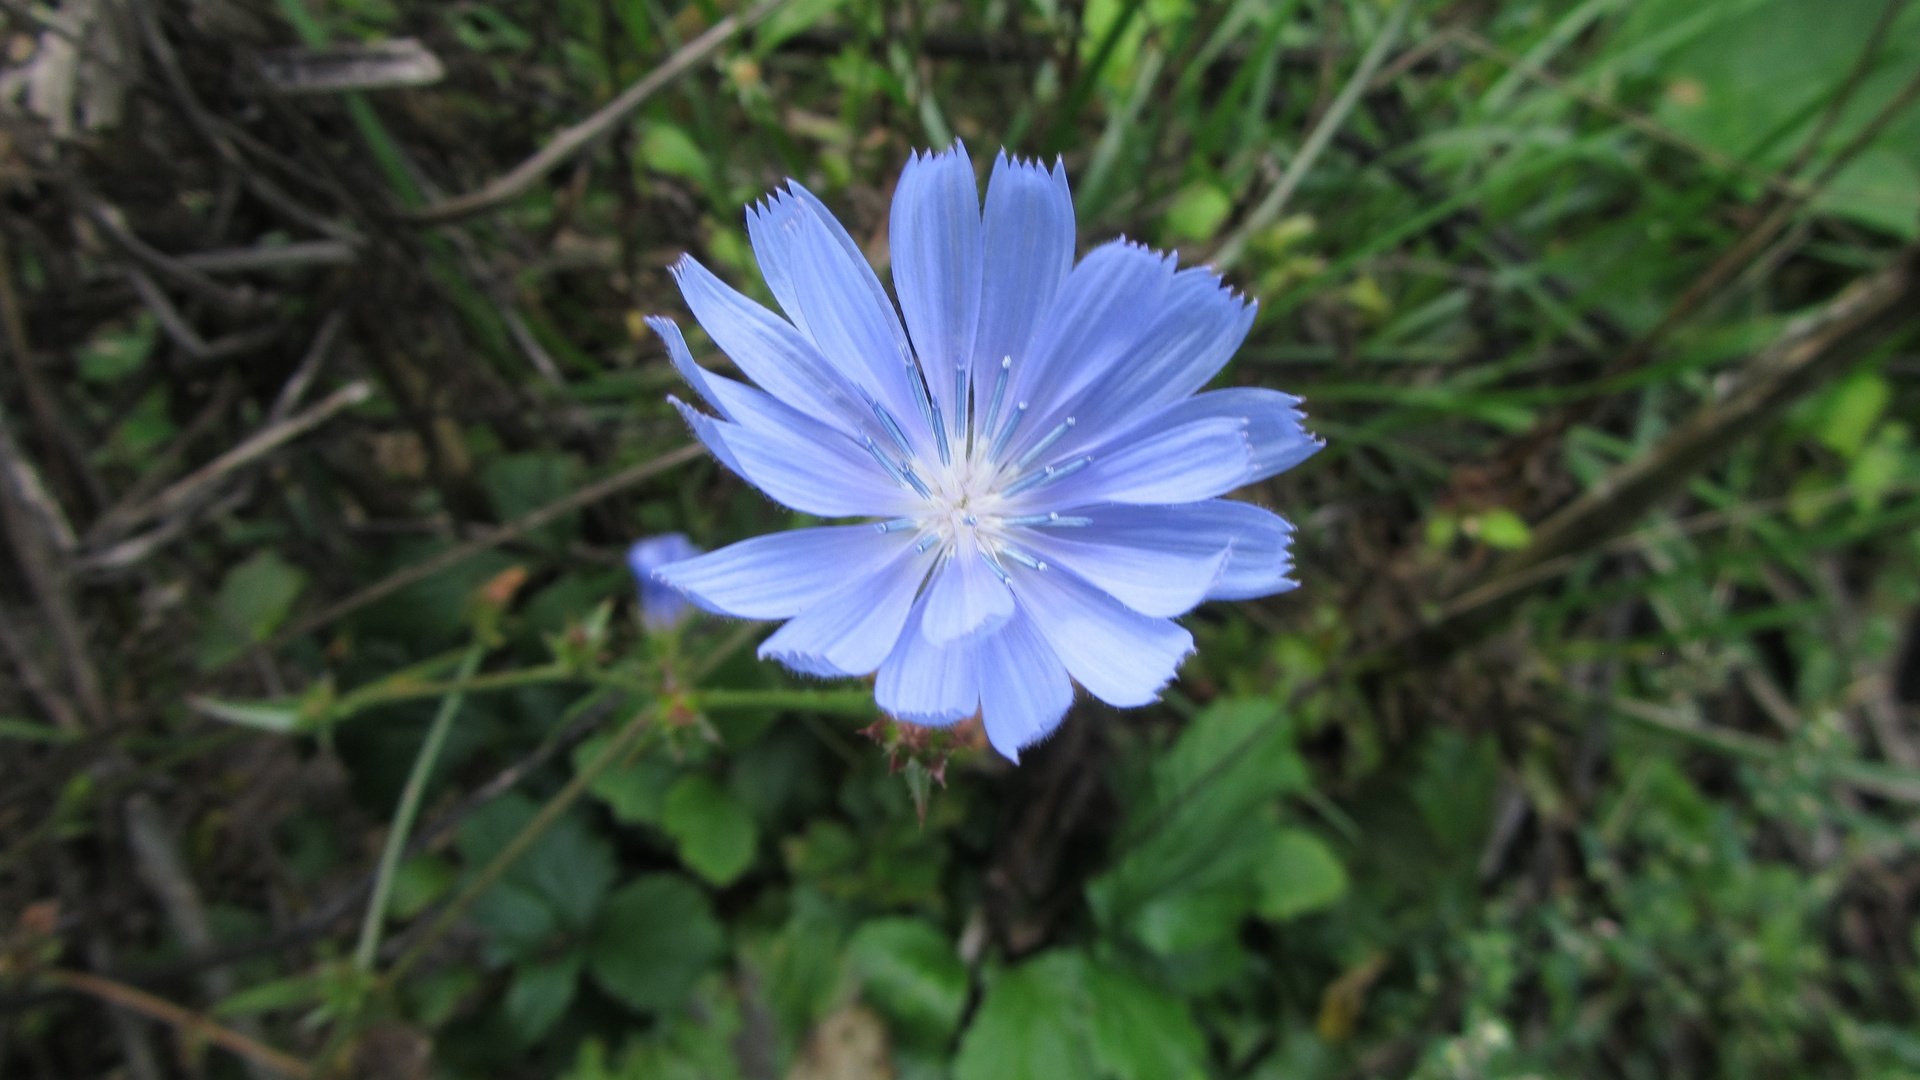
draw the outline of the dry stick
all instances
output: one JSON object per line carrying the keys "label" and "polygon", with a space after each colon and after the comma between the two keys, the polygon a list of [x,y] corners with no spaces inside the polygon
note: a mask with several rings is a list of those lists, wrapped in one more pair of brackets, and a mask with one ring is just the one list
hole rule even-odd
{"label": "dry stick", "polygon": [[1669,333],[1715,296],[1766,248],[1802,207],[1829,184],[1839,172],[1870,145],[1920,94],[1920,74],[1916,74],[1828,164],[1813,180],[1792,196],[1776,198],[1762,218],[1700,275],[1665,312],[1657,323],[1610,364],[1595,385],[1595,395],[1563,407],[1520,438],[1499,456],[1510,459],[1532,452],[1581,420],[1591,410],[1608,382],[1645,365]]}
{"label": "dry stick", "polygon": [[303,1079],[313,1075],[308,1065],[288,1054],[249,1038],[205,1016],[143,991],[97,975],[66,969],[53,969],[38,973],[41,978],[59,987],[91,996],[106,1003],[135,1011],[179,1030],[184,1037],[198,1039],[202,1038],[229,1051],[250,1063],[267,1068],[283,1076]]}
{"label": "dry stick", "polygon": [[[1313,697],[1359,674],[1432,665],[1461,649],[1513,611],[1529,591],[1558,577],[1574,564],[1576,554],[1596,550],[1633,524],[1644,510],[1731,448],[1738,439],[1802,396],[1806,388],[1861,356],[1869,339],[1897,328],[1920,299],[1920,247],[1906,249],[1897,263],[1850,288],[1815,315],[1801,321],[1754,363],[1749,379],[1724,402],[1705,407],[1647,455],[1619,467],[1583,498],[1536,528],[1534,543],[1501,568],[1495,580],[1459,592],[1434,621],[1381,647],[1340,662],[1297,687],[1275,711],[1275,721],[1300,708]],[[1193,792],[1201,790],[1269,731],[1264,721],[1138,828],[1115,843],[1122,854],[1142,844],[1167,825]]]}
{"label": "dry stick", "polygon": [[[144,503],[106,515],[93,531],[95,543],[124,535],[146,521],[169,517],[188,510],[231,474],[329,420],[337,414],[368,399],[372,394],[372,385],[360,379],[338,389],[307,410],[262,429]],[[90,557],[90,565],[113,565],[115,548]]]}
{"label": "dry stick", "polygon": [[474,538],[406,568],[341,601],[295,621],[266,644],[270,651],[397,591],[537,529],[567,513],[600,500],[701,456],[701,447],[690,444],[649,460],[629,467],[514,520],[489,529]]}
{"label": "dry stick", "polygon": [[492,209],[528,191],[551,170],[605,138],[624,119],[655,93],[707,59],[739,34],[759,23],[787,0],[764,0],[743,14],[728,15],[674,53],[661,64],[581,122],[563,130],[535,154],[476,191],[398,215],[404,220],[426,224],[446,223]]}
{"label": "dry stick", "polygon": [[1496,567],[1490,577],[1461,591],[1438,618],[1387,651],[1397,657],[1415,661],[1446,653],[1507,612],[1532,587],[1551,575],[1541,571],[1560,559],[1592,548],[1633,524],[1643,512],[1731,450],[1740,439],[1801,398],[1811,388],[1860,358],[1877,341],[1914,320],[1914,306],[1920,302],[1920,247],[1906,248],[1894,264],[1849,288],[1818,311],[1791,325],[1781,340],[1754,359],[1738,386],[1725,399],[1704,406],[1672,431],[1651,452],[1622,464],[1584,495],[1534,528],[1531,545]]}

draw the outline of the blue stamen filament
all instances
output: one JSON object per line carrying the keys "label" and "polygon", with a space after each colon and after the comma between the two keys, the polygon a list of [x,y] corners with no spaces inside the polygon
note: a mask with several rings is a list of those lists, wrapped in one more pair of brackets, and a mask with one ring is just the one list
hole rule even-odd
{"label": "blue stamen filament", "polygon": [[1039,471],[1024,476],[1005,489],[1001,493],[1006,496],[1011,496],[1080,471],[1092,463],[1092,457],[1088,454],[1060,465],[1050,465]]}
{"label": "blue stamen filament", "polygon": [[1023,470],[1072,429],[1076,422],[1075,418],[1069,416],[1026,452],[1015,462],[1014,469]]}

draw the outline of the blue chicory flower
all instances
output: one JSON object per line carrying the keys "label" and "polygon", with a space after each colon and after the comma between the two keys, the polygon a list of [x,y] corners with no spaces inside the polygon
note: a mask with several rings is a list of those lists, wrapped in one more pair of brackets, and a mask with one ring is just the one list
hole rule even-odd
{"label": "blue chicory flower", "polygon": [[1075,261],[1075,221],[1065,171],[999,155],[982,206],[975,171],[962,145],[912,158],[901,176],[890,213],[891,264],[899,312],[851,237],[816,196],[794,181],[747,211],[751,247],[785,320],[729,287],[689,256],[672,268],[692,315],[756,388],[698,367],[673,322],[650,318],[680,373],[717,417],[675,401],[697,436],[722,463],[778,502],[813,516],[874,520],[767,534],[656,571],[704,608],[740,618],[788,621],[762,644],[759,655],[820,678],[877,674],[876,703],[902,721],[943,726],[981,713],[990,743],[1009,760],[1056,729],[1073,700],[1073,682],[1116,708],[1151,703],[1192,649],[1192,636],[1173,620],[1207,599],[1244,599],[1290,590],[1289,523],[1265,509],[1217,497],[1295,465],[1323,445],[1303,429],[1298,399],[1266,388],[1201,391],[1249,332],[1255,310],[1207,268],[1177,269],[1175,257],[1118,239]]}
{"label": "blue chicory flower", "polygon": [[661,582],[656,573],[660,568],[702,555],[702,549],[692,543],[686,535],[675,532],[642,538],[630,547],[627,554],[628,565],[636,580],[642,625],[650,633],[660,633],[676,627],[693,610],[681,592]]}

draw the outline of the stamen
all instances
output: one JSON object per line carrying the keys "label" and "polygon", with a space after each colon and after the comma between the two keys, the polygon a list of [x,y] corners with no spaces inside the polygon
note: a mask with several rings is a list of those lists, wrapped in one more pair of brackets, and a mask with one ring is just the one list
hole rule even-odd
{"label": "stamen", "polygon": [[1082,516],[1064,516],[1055,511],[1043,514],[1027,515],[1002,519],[1001,525],[1005,527],[1076,527],[1090,525],[1093,519]]}
{"label": "stamen", "polygon": [[964,364],[956,364],[953,399],[955,412],[954,421],[954,434],[958,437],[967,436],[970,408],[968,389],[968,367]]}
{"label": "stamen", "polygon": [[934,497],[931,489],[917,474],[910,463],[902,463],[900,469],[904,478],[913,489],[924,498],[930,500]]}
{"label": "stamen", "polygon": [[872,437],[868,435],[864,441],[865,447],[869,453],[894,480],[904,487],[910,487],[905,477]]}
{"label": "stamen", "polygon": [[913,452],[902,429],[889,410],[876,400],[870,400],[871,408],[890,437],[903,455],[911,457]]}
{"label": "stamen", "polygon": [[1048,482],[1073,474],[1085,468],[1092,463],[1093,457],[1087,455],[1056,466],[1048,466],[1041,471],[1024,476],[1002,492],[1002,496],[1011,496]]}
{"label": "stamen", "polygon": [[1009,379],[1012,357],[1008,355],[1003,357],[991,396],[990,402],[984,423],[980,428],[982,435],[993,430],[997,422]]}
{"label": "stamen", "polygon": [[1000,552],[1007,558],[1031,569],[1042,572],[1048,568],[1048,564],[1017,548],[1003,545]]}
{"label": "stamen", "polygon": [[930,412],[930,424],[935,436],[938,452],[943,466],[951,464],[949,437],[940,406],[935,400],[929,404]]}
{"label": "stamen", "polygon": [[863,443],[869,453],[896,482],[917,492],[921,497],[929,499],[933,497],[930,489],[917,475],[909,464],[897,463],[887,456],[872,437],[868,436]]}
{"label": "stamen", "polygon": [[990,550],[982,547],[979,552],[983,560],[1003,585],[1010,585],[1011,581],[1009,573]]}
{"label": "stamen", "polygon": [[1020,470],[1025,468],[1074,427],[1076,421],[1074,417],[1069,416],[1065,420],[1025,453],[1015,463],[1015,469]]}
{"label": "stamen", "polygon": [[1028,402],[1020,402],[1016,406],[1004,429],[998,435],[989,453],[989,460],[998,460],[1026,414],[1029,407]]}
{"label": "stamen", "polygon": [[935,407],[932,401],[918,364],[912,357],[908,356],[904,360],[908,380],[914,392],[923,420],[931,429],[935,424]]}
{"label": "stamen", "polygon": [[937,533],[929,533],[926,537],[922,538],[916,545],[914,550],[918,553],[923,553],[934,544],[939,542],[940,538]]}
{"label": "stamen", "polygon": [[875,527],[877,531],[883,534],[896,532],[917,527],[919,523],[913,518],[897,518],[884,522],[876,523]]}

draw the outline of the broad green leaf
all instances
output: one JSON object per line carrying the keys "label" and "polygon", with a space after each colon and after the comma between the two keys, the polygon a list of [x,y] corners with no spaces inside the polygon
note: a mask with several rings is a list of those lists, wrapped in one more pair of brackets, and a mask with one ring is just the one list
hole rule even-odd
{"label": "broad green leaf", "polygon": [[[526,956],[556,934],[579,936],[591,926],[617,870],[612,845],[593,831],[582,813],[564,814],[503,873],[499,882],[477,902],[474,915],[498,935],[508,957]],[[537,811],[533,801],[522,796],[507,795],[480,809],[461,828],[457,843],[471,870],[482,865],[508,846]]]}
{"label": "broad green leaf", "polygon": [[847,949],[850,964],[865,986],[867,1000],[891,1018],[902,1031],[928,1042],[942,1041],[951,1034],[965,1006],[968,990],[968,976],[952,941],[927,921],[913,918],[891,918],[867,922],[856,931]]}
{"label": "broad green leaf", "polygon": [[724,934],[703,891],[679,875],[660,873],[643,876],[613,893],[602,910],[588,958],[589,971],[602,990],[638,1011],[668,1011],[683,1006],[698,979],[716,962],[725,947]]}
{"label": "broad green leaf", "polygon": [[1206,1043],[1184,1001],[1124,971],[1089,962],[1085,971],[1092,1050],[1104,1073],[1120,1080],[1182,1080],[1206,1076]]}
{"label": "broad green leaf", "polygon": [[1077,953],[1056,950],[1005,973],[991,983],[973,1020],[962,1037],[954,1067],[955,1080],[1072,1080],[1097,1077],[1087,1030],[1089,1001],[1085,988],[1085,959]]}
{"label": "broad green leaf", "polygon": [[689,775],[676,782],[666,796],[661,825],[674,838],[681,860],[690,868],[713,885],[724,886],[736,880],[751,863],[757,842],[757,829],[749,813],[728,790],[704,775]]}
{"label": "broad green leaf", "polygon": [[1258,912],[1267,919],[1284,920],[1331,906],[1346,893],[1348,880],[1344,867],[1328,847],[1313,834],[1300,830],[1282,830],[1274,836],[1268,858],[1258,871],[1259,894]]}
{"label": "broad green leaf", "polygon": [[516,966],[504,1001],[504,1009],[515,1038],[524,1044],[532,1044],[544,1037],[564,1014],[576,991],[581,962],[579,953],[569,953],[557,959],[526,962]]}

